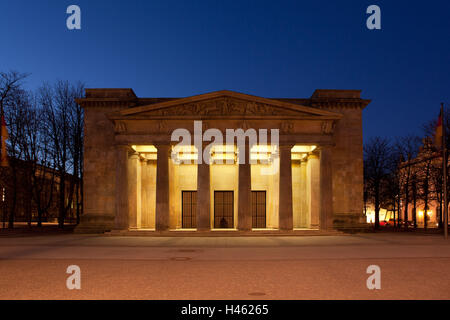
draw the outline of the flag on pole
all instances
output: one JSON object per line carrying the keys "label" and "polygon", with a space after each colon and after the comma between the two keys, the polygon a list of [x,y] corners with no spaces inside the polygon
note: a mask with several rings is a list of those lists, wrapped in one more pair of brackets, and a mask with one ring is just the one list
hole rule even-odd
{"label": "flag on pole", "polygon": [[7,150],[6,141],[9,137],[7,128],[5,120],[3,114],[1,117],[1,131],[0,129],[1,143],[0,162],[0,167],[5,167],[9,166],[9,164],[7,154]]}
{"label": "flag on pole", "polygon": [[435,136],[435,145],[440,148],[442,147],[443,128],[442,113],[442,112],[440,112],[436,125]]}

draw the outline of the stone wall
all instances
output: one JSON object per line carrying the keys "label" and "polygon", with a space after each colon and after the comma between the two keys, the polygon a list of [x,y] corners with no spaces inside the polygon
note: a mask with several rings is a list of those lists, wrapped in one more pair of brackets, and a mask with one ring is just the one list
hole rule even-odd
{"label": "stone wall", "polygon": [[115,165],[116,153],[114,141],[114,128],[112,122],[106,117],[105,113],[115,110],[110,107],[96,107],[94,108],[85,108],[84,149],[84,212],[82,216],[81,223],[77,228],[76,232],[100,232],[112,229],[114,221],[116,204],[115,199],[115,179],[116,167]]}
{"label": "stone wall", "polygon": [[363,150],[362,127],[362,110],[353,108],[349,109],[342,108],[337,110],[333,110],[345,115],[336,125],[334,135],[335,145],[332,149],[333,205],[333,224],[337,227],[350,227],[358,225],[363,215]]}

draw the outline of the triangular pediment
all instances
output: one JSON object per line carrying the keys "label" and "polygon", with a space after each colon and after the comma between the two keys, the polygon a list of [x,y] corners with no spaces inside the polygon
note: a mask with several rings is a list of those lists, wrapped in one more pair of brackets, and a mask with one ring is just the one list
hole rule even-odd
{"label": "triangular pediment", "polygon": [[232,91],[225,90],[183,98],[121,110],[117,115],[123,118],[161,118],[184,117],[188,118],[193,117],[259,117],[263,118],[270,117],[311,118],[318,119],[338,119],[342,117],[342,114],[319,109],[271,99],[244,94]]}

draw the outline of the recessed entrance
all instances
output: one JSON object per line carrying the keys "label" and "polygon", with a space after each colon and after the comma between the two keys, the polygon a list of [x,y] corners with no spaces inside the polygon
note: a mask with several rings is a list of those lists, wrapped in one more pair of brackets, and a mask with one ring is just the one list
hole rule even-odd
{"label": "recessed entrance", "polygon": [[196,207],[197,191],[182,191],[182,228],[196,228]]}
{"label": "recessed entrance", "polygon": [[252,228],[266,228],[266,191],[252,191]]}
{"label": "recessed entrance", "polygon": [[234,191],[214,191],[214,228],[234,228]]}

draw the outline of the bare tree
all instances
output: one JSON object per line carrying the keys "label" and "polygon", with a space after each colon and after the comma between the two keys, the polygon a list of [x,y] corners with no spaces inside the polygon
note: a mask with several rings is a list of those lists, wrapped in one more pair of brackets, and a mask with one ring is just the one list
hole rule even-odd
{"label": "bare tree", "polygon": [[[7,180],[6,182],[8,191],[6,196],[8,205],[9,216],[8,227],[13,229],[15,217],[19,191],[22,179],[28,177],[28,168],[26,163],[20,160],[23,156],[24,152],[22,145],[24,138],[26,119],[28,115],[29,106],[28,93],[22,90],[15,90],[8,102],[5,106],[5,118],[8,125],[9,132],[8,149],[8,155],[10,156],[9,167],[5,168],[4,175]],[[27,215],[32,214],[29,211]]]}
{"label": "bare tree", "polygon": [[409,136],[402,137],[397,140],[395,144],[395,148],[397,151],[405,161],[404,163],[400,165],[401,173],[403,177],[403,185],[404,207],[404,225],[406,229],[408,226],[408,208],[410,200],[411,184],[413,169],[412,165],[412,161],[417,155],[419,148],[420,144],[420,140],[417,136],[411,135],[407,135]]}
{"label": "bare tree", "polygon": [[17,90],[21,90],[21,86],[24,80],[29,74],[20,73],[16,71],[11,71],[9,72],[0,72],[0,108],[2,112],[5,106],[12,98]]}
{"label": "bare tree", "polygon": [[[7,72],[0,72],[0,112],[2,116],[5,110],[11,106],[17,104],[17,99],[20,95],[21,87],[23,80],[29,75],[15,71],[11,71]],[[2,185],[2,197],[10,196],[4,193],[6,189],[6,184],[11,184],[10,176],[14,174],[12,168],[8,167],[0,167],[0,178]],[[13,229],[14,221],[15,207],[10,211],[9,218],[8,226]],[[3,222],[5,221],[6,211],[7,211],[6,204],[9,201],[2,201]],[[13,203],[15,203],[15,195],[13,195]]]}
{"label": "bare tree", "polygon": [[392,151],[392,147],[387,139],[379,137],[374,137],[364,147],[364,167],[368,193],[373,200],[375,211],[375,229],[379,229],[379,214],[382,200],[382,186],[388,177]]}
{"label": "bare tree", "polygon": [[438,225],[440,229],[443,225],[443,214],[442,216],[443,210],[443,170],[441,161],[433,161],[431,164],[431,170],[430,175],[432,188],[433,200],[437,201],[438,205],[437,213]]}
{"label": "bare tree", "polygon": [[[47,125],[47,133],[51,140],[52,160],[58,172],[59,181],[58,182],[58,224],[60,228],[64,228],[64,222],[68,212],[72,206],[74,191],[80,175],[80,170],[82,143],[82,135],[80,136],[82,125],[82,114],[77,113],[78,106],[75,101],[76,98],[81,97],[83,88],[81,84],[75,86],[71,85],[66,81],[59,81],[52,86],[48,84],[44,84],[39,90],[40,102],[42,105]],[[69,187],[66,191],[67,181]],[[73,173],[69,178],[69,172]]]}
{"label": "bare tree", "polygon": [[44,215],[48,214],[53,204],[53,194],[57,195],[58,225],[63,228],[67,213],[76,210],[77,222],[79,222],[83,203],[82,195],[83,191],[82,179],[83,175],[83,110],[76,104],[75,99],[81,97],[84,89],[81,83],[73,85],[66,81],[59,81],[52,85],[45,84],[41,87],[36,95],[21,88],[22,81],[27,75],[12,71],[7,73],[0,71],[0,109],[5,111],[5,116],[9,131],[8,148],[8,153],[10,157],[9,167],[0,167],[0,178],[1,188],[7,186],[8,193],[5,201],[8,205],[10,229],[14,226],[16,207],[24,202],[26,206],[26,216],[30,227],[32,219],[32,201],[38,211],[38,225],[41,226]]}
{"label": "bare tree", "polygon": [[423,201],[424,223],[424,228],[426,229],[428,225],[428,217],[429,205],[431,198],[431,180],[432,166],[433,162],[436,157],[436,150],[430,138],[425,138],[423,141],[423,145],[420,151],[420,158],[416,166],[418,176],[419,180],[419,198]]}
{"label": "bare tree", "polygon": [[413,224],[414,228],[417,228],[417,211],[418,191],[418,180],[417,175],[415,171],[414,170],[411,174],[411,188],[413,207],[412,214]]}
{"label": "bare tree", "polygon": [[[82,185],[83,177],[83,152],[84,130],[84,116],[83,109],[74,102],[71,106],[69,115],[70,131],[70,152],[73,170],[72,175],[73,182],[71,183],[75,186],[74,195],[75,193],[76,217],[76,223],[79,225],[83,202],[83,183]],[[82,83],[78,83],[72,87],[74,97],[77,98],[82,97],[84,89],[84,85]]]}
{"label": "bare tree", "polygon": [[42,221],[44,214],[48,214],[48,211],[52,205],[55,181],[55,174],[56,172],[50,159],[51,154],[49,153],[50,140],[46,132],[46,125],[43,110],[37,102],[37,97],[30,95],[30,101],[26,116],[24,118],[24,130],[20,148],[23,150],[23,158],[29,165],[29,171],[30,183],[29,185],[31,197],[35,204],[38,215],[38,227],[42,226]]}

